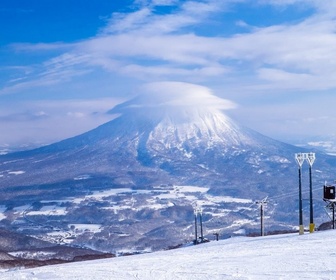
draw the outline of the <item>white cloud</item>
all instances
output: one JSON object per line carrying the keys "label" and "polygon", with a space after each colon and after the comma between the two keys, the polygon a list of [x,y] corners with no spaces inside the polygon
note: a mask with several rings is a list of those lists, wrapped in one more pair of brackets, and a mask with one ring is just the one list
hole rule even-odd
{"label": "white cloud", "polygon": [[129,14],[115,13],[113,15],[107,27],[105,28],[104,33],[123,32],[131,31],[138,28],[138,26],[147,23],[148,18],[151,14],[151,12],[149,8],[144,8],[140,10]]}
{"label": "white cloud", "polygon": [[[279,76],[282,72],[282,81],[288,81],[287,89],[292,84],[296,90],[309,90],[306,83],[293,83],[294,76],[314,78],[315,88],[331,88],[335,86],[334,82],[325,82],[332,79],[336,70],[336,50],[333,46],[336,42],[334,18],[321,12],[299,22],[259,28],[250,26],[248,22],[240,20],[239,25],[249,26],[249,32],[229,37],[221,36],[203,36],[193,33],[194,27],[208,19],[212,14],[225,13],[227,6],[216,1],[200,2],[186,1],[171,14],[156,14],[151,5],[172,5],[172,1],[155,1],[135,12],[114,14],[103,32],[96,37],[73,44],[67,45],[67,52],[46,61],[41,65],[24,81],[16,81],[23,86],[12,85],[3,88],[2,93],[8,93],[39,85],[57,83],[90,73],[98,68],[141,79],[155,77],[155,78],[194,81],[211,81],[214,77],[234,80],[238,83],[244,83],[241,78],[241,70],[262,85],[268,83],[269,87],[278,88]],[[296,1],[262,1],[258,3],[277,5],[284,5],[304,3],[324,11],[326,6],[332,7],[336,1],[328,1],[329,4],[319,4],[315,1]],[[66,44],[54,43],[56,44],[36,44],[36,50],[47,49],[55,49],[64,50]],[[28,45],[27,49],[32,50],[34,45]]]}
{"label": "white cloud", "polygon": [[177,3],[181,0],[135,0],[135,4],[137,4],[141,6],[169,6],[179,4]]}
{"label": "white cloud", "polygon": [[168,6],[177,4],[179,0],[152,0],[151,3],[152,1],[152,5],[157,6]]}
{"label": "white cloud", "polygon": [[336,5],[334,0],[327,1],[313,0],[258,0],[259,4],[264,4],[278,6],[286,7],[287,6],[296,5],[303,9],[312,8],[314,8],[323,11],[327,11],[334,7]]}
{"label": "white cloud", "polygon": [[[179,5],[175,7],[175,12],[168,14],[156,14],[153,6],[159,5],[156,3],[152,3],[152,5],[147,5],[136,11],[131,13],[114,13],[111,18],[107,26],[102,31],[103,35],[118,33],[133,32],[150,35],[166,34],[176,32],[180,33],[181,28],[199,24],[213,13],[218,13],[223,9],[224,4],[217,1],[207,1],[203,2],[189,1],[182,1]],[[167,4],[171,6],[174,2]]]}
{"label": "white cloud", "polygon": [[205,108],[210,108],[216,110],[226,110],[235,108],[236,104],[234,102],[214,96],[210,89],[206,87],[189,83],[167,81],[165,82],[161,82],[149,83],[142,86],[137,91],[141,93],[133,99],[115,108],[112,112],[123,112],[123,110],[134,110],[146,108],[154,108],[156,109],[173,107],[175,109],[179,107],[188,108],[188,107]]}
{"label": "white cloud", "polygon": [[[174,30],[178,30],[182,27],[198,22],[198,11],[204,11],[211,13],[215,7],[208,4],[187,2],[180,14],[153,16],[144,24],[137,25],[137,32],[124,33],[120,35],[113,34],[96,38],[82,45],[84,52],[91,53],[90,57],[100,56],[119,60],[121,66],[120,70],[129,75],[141,75],[141,71],[132,71],[132,69],[152,69],[152,72],[160,73],[163,78],[178,76],[184,72],[183,78],[187,78],[187,72],[192,76],[216,76],[229,73],[228,69],[233,68],[239,71],[241,61],[249,64],[248,69],[250,75],[263,80],[264,76],[259,74],[263,71],[265,65],[278,71],[283,72],[311,75],[315,77],[317,87],[325,88],[325,76],[330,77],[336,70],[336,65],[333,58],[336,54],[334,46],[336,42],[334,22],[332,18],[322,20],[318,15],[296,24],[274,26],[263,28],[258,28],[249,33],[228,38],[224,37],[204,37],[193,34],[173,34]],[[227,71],[194,71],[200,67],[206,69],[212,69],[215,64],[220,65],[217,69],[224,69]],[[277,80],[272,81],[269,76],[265,81],[277,84]],[[301,90],[307,90],[305,83],[301,83]],[[142,64],[134,63],[138,58],[142,58]],[[128,59],[133,59],[132,67],[128,63]],[[147,62],[143,62],[143,58],[147,59]],[[154,66],[150,65],[152,59]],[[298,89],[298,84],[294,88]],[[334,86],[333,82],[330,86]]]}
{"label": "white cloud", "polygon": [[59,42],[55,42],[57,43],[34,43],[36,44],[28,43],[15,43],[10,45],[14,50],[22,52],[40,52],[45,51],[43,52],[52,51],[65,51],[70,50],[76,45],[74,44],[67,44]]}

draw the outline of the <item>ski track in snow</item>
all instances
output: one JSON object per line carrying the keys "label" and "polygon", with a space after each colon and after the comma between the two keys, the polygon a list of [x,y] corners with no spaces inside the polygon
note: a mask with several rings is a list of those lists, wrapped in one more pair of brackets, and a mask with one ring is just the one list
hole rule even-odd
{"label": "ski track in snow", "polygon": [[293,234],[251,238],[245,237],[238,237],[174,250],[124,257],[41,267],[32,269],[12,270],[0,273],[0,279],[112,279],[125,280],[136,279],[153,280],[188,279],[207,279],[211,280],[224,279],[324,279],[336,279],[335,252],[336,232],[331,230],[326,232],[307,233],[303,235]]}

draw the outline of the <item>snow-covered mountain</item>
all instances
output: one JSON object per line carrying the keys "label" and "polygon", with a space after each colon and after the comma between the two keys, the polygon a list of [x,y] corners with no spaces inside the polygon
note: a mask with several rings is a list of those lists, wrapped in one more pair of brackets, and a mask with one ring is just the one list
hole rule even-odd
{"label": "snow-covered mountain", "polygon": [[[0,186],[29,185],[54,183],[83,176],[107,176],[110,183],[120,186],[135,187],[147,184],[187,184],[213,186],[219,185],[213,180],[208,180],[209,175],[223,183],[231,180],[236,181],[234,173],[239,172],[240,178],[256,174],[270,176],[272,171],[271,165],[275,165],[281,168],[286,168],[289,164],[293,164],[293,155],[297,148],[278,142],[242,127],[231,120],[220,111],[221,106],[214,106],[215,100],[220,104],[221,100],[210,95],[213,100],[208,105],[206,101],[210,97],[206,96],[196,102],[192,100],[192,96],[184,97],[183,104],[176,94],[153,99],[153,96],[142,95],[114,108],[110,113],[121,114],[118,118],[93,130],[81,135],[58,143],[34,150],[11,154],[2,157]],[[153,103],[148,105],[149,99]],[[241,172],[243,165],[245,172]]]}
{"label": "snow-covered mountain", "polygon": [[[236,123],[225,115],[222,110],[227,108],[229,103],[197,88],[189,88],[184,92],[146,93],[115,107],[110,113],[119,115],[115,119],[87,133],[47,146],[33,150],[4,155],[0,157],[0,186],[2,194],[2,222],[14,229],[24,229],[26,233],[49,239],[53,238],[51,232],[64,233],[56,240],[113,251],[130,249],[134,251],[159,249],[185,242],[193,238],[193,206],[203,207],[204,221],[210,235],[216,230],[227,236],[242,228],[248,231],[257,230],[259,212],[253,201],[268,197],[268,229],[292,229],[297,223],[297,166],[293,155],[305,150],[271,139]],[[325,180],[332,178],[336,158],[320,153],[314,165],[314,188],[320,191]],[[322,200],[317,192],[316,207],[317,224],[325,220]],[[49,225],[49,230],[41,230],[41,225]]]}

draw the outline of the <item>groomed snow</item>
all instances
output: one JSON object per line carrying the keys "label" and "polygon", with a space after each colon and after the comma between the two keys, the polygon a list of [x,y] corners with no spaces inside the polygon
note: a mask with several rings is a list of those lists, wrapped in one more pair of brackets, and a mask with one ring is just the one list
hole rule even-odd
{"label": "groomed snow", "polygon": [[15,175],[20,175],[26,173],[26,171],[18,170],[20,171],[9,171],[8,174]]}
{"label": "groomed snow", "polygon": [[149,280],[172,279],[259,279],[336,279],[336,253],[335,249],[336,239],[336,230],[323,232],[307,233],[305,235],[291,234],[253,238],[243,237],[238,237],[210,243],[173,250],[133,256],[49,266],[32,269],[9,271],[0,273],[0,279],[116,279],[120,280],[141,279]]}
{"label": "groomed snow", "polygon": [[60,216],[68,214],[65,207],[60,207],[53,205],[49,206],[45,206],[40,209],[41,210],[35,211],[28,211],[26,212],[26,216],[47,215],[48,216]]}

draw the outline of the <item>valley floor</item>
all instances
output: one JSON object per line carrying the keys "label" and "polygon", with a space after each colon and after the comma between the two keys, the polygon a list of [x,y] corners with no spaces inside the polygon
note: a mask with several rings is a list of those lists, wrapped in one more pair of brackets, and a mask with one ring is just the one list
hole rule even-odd
{"label": "valley floor", "polygon": [[31,269],[26,269],[0,272],[0,279],[116,279],[120,280],[141,279],[194,279],[273,279],[336,279],[336,230],[322,232],[308,233],[303,235],[293,234],[270,236],[253,238],[249,237],[238,237],[220,241],[213,241],[209,243],[174,250],[124,257],[59,265],[48,266]]}

